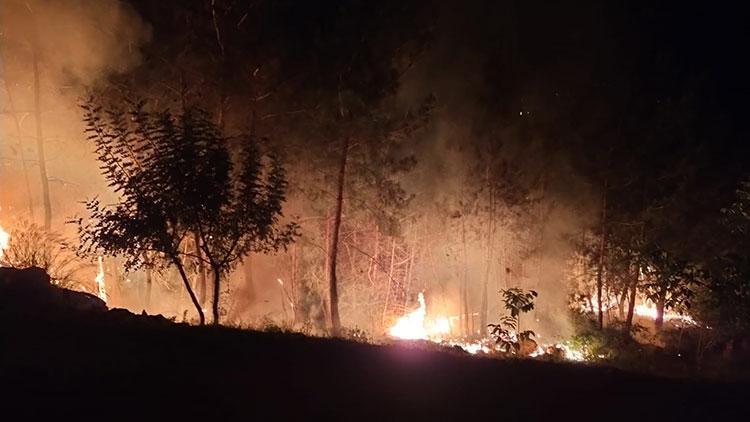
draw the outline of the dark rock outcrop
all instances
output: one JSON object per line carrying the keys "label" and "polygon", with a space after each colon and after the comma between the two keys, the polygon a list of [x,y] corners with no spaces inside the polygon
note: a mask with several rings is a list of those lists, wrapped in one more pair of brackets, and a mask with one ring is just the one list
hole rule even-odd
{"label": "dark rock outcrop", "polygon": [[61,313],[103,313],[107,311],[107,307],[104,301],[93,295],[58,287],[52,284],[49,276],[43,269],[36,267],[21,269],[2,267],[0,271],[0,312],[34,316],[50,316]]}

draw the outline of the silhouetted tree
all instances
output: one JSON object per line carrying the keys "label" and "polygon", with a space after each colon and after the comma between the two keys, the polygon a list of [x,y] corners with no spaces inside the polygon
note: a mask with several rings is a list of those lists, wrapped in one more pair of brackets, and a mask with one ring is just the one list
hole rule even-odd
{"label": "silhouetted tree", "polygon": [[[236,164],[231,158],[228,142],[205,112],[189,108],[178,114],[163,111],[152,113],[145,111],[143,102],[130,104],[127,112],[115,108],[105,113],[90,100],[84,106],[87,137],[94,142],[103,174],[109,185],[119,197],[117,203],[105,206],[96,198],[85,203],[90,215],[88,221],[78,220],[82,252],[89,254],[97,252],[124,256],[126,270],[143,266],[172,265],[176,267],[203,325],[205,317],[186,273],[185,259],[197,259],[183,246],[197,234],[203,255],[196,258],[204,260],[214,272],[213,311],[214,323],[218,323],[220,283],[223,276],[250,251],[266,252],[284,247],[292,241],[296,231],[295,223],[279,224],[286,186],[283,168],[274,155],[261,155],[255,138],[240,136],[241,150]],[[153,258],[147,261],[142,258],[147,255]]]}

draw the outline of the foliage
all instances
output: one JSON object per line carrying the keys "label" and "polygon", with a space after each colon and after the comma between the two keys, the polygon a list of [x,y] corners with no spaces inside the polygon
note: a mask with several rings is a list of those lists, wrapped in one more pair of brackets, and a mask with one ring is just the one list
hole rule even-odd
{"label": "foliage", "polygon": [[662,303],[665,309],[680,309],[680,307],[689,307],[693,293],[692,286],[701,280],[704,272],[694,264],[683,260],[677,259],[665,251],[657,251],[647,257],[649,264],[645,266],[646,281],[643,286],[646,296],[655,303]]}
{"label": "foliage", "polygon": [[509,315],[502,316],[498,324],[489,324],[491,331],[491,335],[495,337],[500,350],[507,353],[518,353],[523,342],[531,340],[536,334],[531,330],[520,331],[520,314],[529,312],[534,309],[534,300],[538,295],[537,291],[531,290],[526,291],[519,288],[508,288],[500,291],[502,295],[505,308],[509,311]]}
{"label": "foliage", "polygon": [[740,182],[735,192],[731,205],[721,210],[720,227],[727,243],[721,245],[720,251],[707,265],[708,280],[699,291],[697,309],[703,319],[716,329],[726,332],[726,334],[747,332],[750,328],[750,258],[746,255],[750,245],[750,177]]}

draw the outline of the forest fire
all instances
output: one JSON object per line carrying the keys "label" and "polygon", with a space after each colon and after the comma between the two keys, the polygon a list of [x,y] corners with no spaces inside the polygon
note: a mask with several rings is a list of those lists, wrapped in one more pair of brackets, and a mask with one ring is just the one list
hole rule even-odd
{"label": "forest fire", "polygon": [[[422,364],[436,355],[468,365],[547,366],[573,361],[657,371],[712,370],[750,360],[750,161],[743,122],[745,69],[716,62],[741,56],[737,36],[718,37],[710,31],[679,33],[687,16],[614,2],[583,2],[602,5],[537,7],[512,1],[378,2],[239,2],[231,0],[0,0],[0,277],[0,318],[3,314],[3,274],[28,269],[41,275],[73,306],[93,306],[117,319],[128,312],[158,324],[160,315],[197,339],[225,333],[193,326],[233,327],[244,335],[322,343],[321,355],[351,342],[367,359],[383,350]],[[687,41],[694,39],[728,49],[703,65]],[[315,354],[284,353],[316,364],[291,367],[317,369]],[[222,344],[207,342],[218,357]],[[262,391],[282,391],[257,382]],[[205,373],[191,364],[179,368]]]}

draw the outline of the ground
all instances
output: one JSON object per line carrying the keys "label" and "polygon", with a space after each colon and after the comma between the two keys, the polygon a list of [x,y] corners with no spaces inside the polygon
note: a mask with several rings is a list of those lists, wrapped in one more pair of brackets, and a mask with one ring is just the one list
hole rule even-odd
{"label": "ground", "polygon": [[277,419],[298,419],[325,416],[335,420],[441,420],[445,419],[466,420],[485,415],[490,420],[546,419],[550,420],[591,419],[653,419],[662,416],[670,420],[716,419],[721,414],[744,413],[750,406],[747,399],[748,383],[716,383],[694,380],[676,380],[633,374],[609,368],[523,360],[504,361],[398,346],[376,346],[340,340],[313,338],[290,334],[256,332],[214,327],[193,327],[146,317],[105,314],[23,318],[3,316],[0,326],[0,379],[5,410],[21,411],[29,417],[45,414],[66,420],[70,417],[159,417],[216,420],[252,420],[264,414]]}

